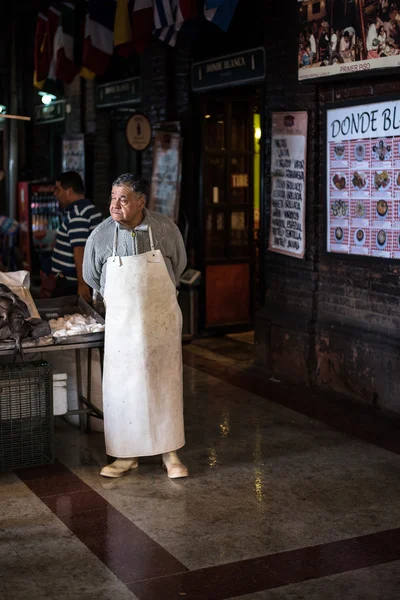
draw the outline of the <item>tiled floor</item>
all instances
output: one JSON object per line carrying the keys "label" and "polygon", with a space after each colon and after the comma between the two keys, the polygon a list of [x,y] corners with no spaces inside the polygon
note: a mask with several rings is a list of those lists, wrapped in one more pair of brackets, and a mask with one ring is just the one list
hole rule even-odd
{"label": "tiled floor", "polygon": [[400,600],[400,424],[370,410],[361,411],[343,399],[270,381],[252,366],[251,346],[230,340],[200,342],[185,348],[185,399],[187,444],[180,454],[189,467],[191,476],[186,480],[168,481],[158,458],[142,459],[139,468],[120,480],[99,478],[99,467],[106,462],[102,433],[87,435],[61,421],[57,424],[55,466],[0,475],[0,600],[72,599],[217,600],[232,598],[247,600],[369,600]]}

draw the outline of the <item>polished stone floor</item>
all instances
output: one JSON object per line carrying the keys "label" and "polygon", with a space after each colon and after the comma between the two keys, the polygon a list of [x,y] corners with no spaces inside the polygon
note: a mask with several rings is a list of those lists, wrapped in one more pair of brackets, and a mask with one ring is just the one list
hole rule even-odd
{"label": "polished stone floor", "polygon": [[55,465],[0,474],[0,600],[57,599],[221,600],[231,598],[246,600],[400,600],[400,423],[370,409],[361,409],[342,398],[270,380],[253,365],[253,346],[227,337],[221,340],[204,340],[185,347],[185,414],[187,442],[180,455],[191,471],[188,480],[168,480],[157,457],[141,460],[139,468],[120,480],[99,478],[99,469],[106,461],[102,433],[86,434],[60,420],[56,424]]}

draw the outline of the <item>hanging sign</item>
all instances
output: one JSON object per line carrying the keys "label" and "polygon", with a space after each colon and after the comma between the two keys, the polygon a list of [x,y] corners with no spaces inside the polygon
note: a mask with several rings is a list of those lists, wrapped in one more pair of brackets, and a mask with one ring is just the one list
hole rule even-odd
{"label": "hanging sign", "polygon": [[239,85],[244,85],[252,82],[265,80],[265,52],[264,48],[256,48],[247,51],[215,58],[205,61],[197,62],[192,65],[192,90],[196,92],[217,88]]}
{"label": "hanging sign", "polygon": [[327,248],[328,252],[396,259],[400,259],[400,101],[395,100],[327,110],[326,188],[327,210]]}
{"label": "hanging sign", "polygon": [[44,105],[42,104],[35,107],[35,120],[37,125],[41,124],[45,124],[63,121],[65,120],[65,100],[52,101],[50,105]]}
{"label": "hanging sign", "polygon": [[269,250],[279,253],[299,258],[304,258],[305,250],[305,206],[307,129],[308,117],[307,112],[277,112],[272,114],[271,172],[271,211],[269,245]]}
{"label": "hanging sign", "polygon": [[141,99],[141,77],[131,78],[132,79],[121,80],[104,84],[98,85],[96,89],[96,104],[98,108],[110,107],[114,106],[140,103]]}
{"label": "hanging sign", "polygon": [[145,150],[150,144],[152,136],[152,129],[148,118],[140,114],[136,114],[129,119],[126,128],[126,135],[129,145],[134,149],[138,151]]}

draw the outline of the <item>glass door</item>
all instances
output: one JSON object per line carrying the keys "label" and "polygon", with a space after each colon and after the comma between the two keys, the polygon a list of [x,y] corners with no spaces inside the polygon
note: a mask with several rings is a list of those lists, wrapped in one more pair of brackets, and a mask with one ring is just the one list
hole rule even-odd
{"label": "glass door", "polygon": [[206,98],[202,105],[203,153],[202,168],[204,229],[205,295],[205,326],[209,329],[251,326],[253,315],[255,260],[255,223],[259,214],[259,161],[257,166],[255,147],[255,123],[260,133],[259,123],[256,118],[254,98],[234,94],[224,97]]}

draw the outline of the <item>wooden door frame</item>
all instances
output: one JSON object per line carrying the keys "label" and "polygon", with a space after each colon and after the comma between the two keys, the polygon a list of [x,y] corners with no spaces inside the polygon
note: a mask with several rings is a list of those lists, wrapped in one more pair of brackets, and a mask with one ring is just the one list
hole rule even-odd
{"label": "wooden door frame", "polygon": [[[197,117],[197,126],[195,135],[196,141],[197,157],[195,171],[195,180],[198,181],[197,214],[195,237],[196,266],[202,273],[204,282],[199,291],[199,330],[200,334],[206,335],[245,331],[249,329],[249,323],[233,325],[223,325],[210,327],[206,327],[206,286],[205,281],[206,267],[209,262],[205,256],[206,234],[206,207],[203,200],[203,180],[204,158],[205,154],[203,148],[204,138],[203,108],[207,99],[225,99],[226,97],[251,101],[253,98],[253,107],[258,101],[261,120],[262,136],[265,134],[265,98],[264,86],[255,85],[236,88],[228,88],[222,91],[211,91],[195,95],[195,113]],[[260,153],[260,253],[259,257],[260,291],[260,301],[263,301],[265,281],[265,263],[264,259],[265,247],[265,236],[264,173],[265,163],[264,144],[261,144]],[[255,256],[250,258],[250,299],[253,325],[255,317],[255,291],[253,283],[255,272]],[[230,260],[230,264],[244,262],[239,258]],[[214,264],[225,264],[226,261],[215,259]],[[225,185],[228,185],[229,169],[227,169]],[[254,181],[254,172],[251,185],[253,191]],[[254,225],[254,210],[251,216]],[[252,193],[252,203],[254,202]]]}

